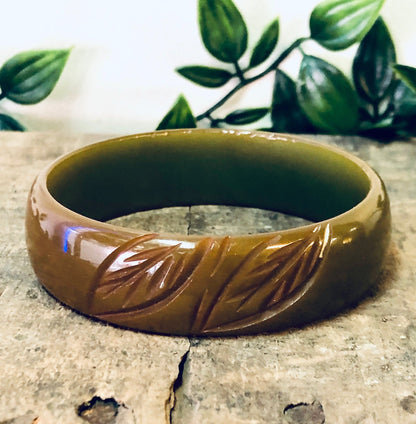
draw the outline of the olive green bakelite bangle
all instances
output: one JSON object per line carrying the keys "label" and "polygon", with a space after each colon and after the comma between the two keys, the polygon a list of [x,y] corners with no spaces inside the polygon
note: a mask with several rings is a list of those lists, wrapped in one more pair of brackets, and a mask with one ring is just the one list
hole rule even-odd
{"label": "olive green bakelite bangle", "polygon": [[[34,270],[43,286],[59,300],[84,314],[125,327],[159,333],[181,335],[203,335],[250,334],[298,326],[329,315],[357,302],[377,280],[389,244],[391,221],[388,197],[381,179],[365,162],[341,150],[287,135],[215,129],[211,130],[174,130],[135,135],[93,144],[59,158],[36,178],[29,195],[26,218],[27,247]],[[248,235],[196,236],[164,233],[159,234],[116,226],[104,221],[129,213],[163,207],[192,205],[219,204],[261,208],[278,211],[306,218],[314,224],[281,231]]]}

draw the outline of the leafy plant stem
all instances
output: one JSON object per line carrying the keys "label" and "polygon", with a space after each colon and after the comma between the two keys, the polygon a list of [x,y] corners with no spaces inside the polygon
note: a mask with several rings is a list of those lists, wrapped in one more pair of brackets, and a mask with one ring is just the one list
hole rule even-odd
{"label": "leafy plant stem", "polygon": [[234,64],[236,72],[237,77],[239,78],[241,82],[244,82],[246,79],[240,66],[238,62],[236,61]]}
{"label": "leafy plant stem", "polygon": [[210,115],[206,116],[207,117],[205,118],[209,120],[211,124],[210,123],[211,128],[215,128],[219,127],[219,125],[224,121],[221,119],[217,119],[213,117]]}
{"label": "leafy plant stem", "polygon": [[206,111],[196,117],[196,120],[199,121],[206,118],[209,118],[211,114],[219,108],[229,99],[236,93],[243,88],[252,83],[260,79],[276,69],[295,49],[300,47],[303,42],[309,40],[309,37],[303,37],[296,40],[279,55],[276,60],[263,71],[256,75],[247,79],[243,75],[243,80],[239,75],[239,70],[242,74],[241,68],[235,63],[237,74],[240,78],[240,82],[226,94],[216,103]]}
{"label": "leafy plant stem", "polygon": [[[268,115],[271,125],[262,129],[266,131],[296,133],[364,134],[384,141],[416,136],[416,68],[397,63],[395,47],[387,26],[379,12],[386,0],[320,0],[310,16],[309,24],[310,36],[295,39],[285,50],[274,53],[279,40],[280,25],[279,18],[274,19],[263,31],[254,47],[248,46],[248,31],[243,18],[233,0],[197,0],[199,9],[199,25],[203,43],[208,52],[221,62],[228,64],[228,68],[199,65],[182,66],[175,71],[195,84],[209,88],[226,87],[217,100],[201,114],[194,116],[184,97],[172,108],[159,125],[158,129],[198,127],[199,120],[212,128],[239,127],[257,122]],[[271,102],[261,107],[237,107],[223,115],[222,108],[237,92],[268,75],[274,76]],[[313,41],[330,51],[339,51],[359,43],[352,64],[352,81],[338,68],[325,60],[310,54],[304,48],[304,41]],[[282,70],[280,65],[296,49],[301,60],[297,79],[293,79]],[[249,60],[243,60],[248,47]],[[14,126],[7,121],[5,125]]]}

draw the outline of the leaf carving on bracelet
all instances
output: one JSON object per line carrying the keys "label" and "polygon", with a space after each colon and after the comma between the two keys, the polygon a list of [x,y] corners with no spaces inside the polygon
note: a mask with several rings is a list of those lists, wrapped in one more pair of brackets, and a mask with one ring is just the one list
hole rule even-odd
{"label": "leaf carving on bracelet", "polygon": [[[193,333],[218,333],[245,328],[270,319],[283,309],[285,305],[307,289],[321,263],[330,240],[330,227],[318,225],[306,237],[281,246],[268,255],[260,264],[256,263],[259,256],[265,253],[270,245],[279,242],[276,238],[262,242],[249,252],[224,282],[216,296],[209,303],[207,290],[203,295],[196,311],[193,329]],[[230,320],[224,322],[224,308],[234,312]]]}
{"label": "leaf carving on bracelet", "polygon": [[[194,275],[198,271],[214,242],[211,238],[206,238],[200,241],[191,252],[182,253],[178,252],[181,242],[173,245],[146,248],[142,245],[157,238],[157,234],[145,234],[145,235],[132,239],[113,251],[98,267],[94,281],[89,290],[89,313],[104,319],[123,315],[123,319],[151,314],[169,304],[179,296],[190,284]],[[94,301],[98,298],[104,301],[111,298],[112,303],[117,305],[112,310],[101,313],[94,313]],[[177,253],[174,259],[173,252]]]}
{"label": "leaf carving on bracelet", "polygon": [[[203,238],[190,250],[180,249],[181,243],[165,246],[155,243],[153,248],[145,245],[156,238],[157,234],[147,234],[126,242],[109,255],[98,268],[95,280],[90,288],[90,313],[100,318],[128,325],[138,319],[160,312],[174,301],[189,287],[189,300],[198,299],[194,305],[189,305],[193,310],[187,318],[183,317],[183,327],[193,334],[206,334],[226,332],[252,326],[272,318],[288,304],[301,296],[309,287],[325,255],[330,239],[330,227],[319,224],[292,242],[282,243],[280,234],[273,234],[250,249],[244,257],[236,261],[232,253],[232,239],[229,235],[221,239]],[[111,298],[111,310],[94,312],[94,300],[105,301]]]}

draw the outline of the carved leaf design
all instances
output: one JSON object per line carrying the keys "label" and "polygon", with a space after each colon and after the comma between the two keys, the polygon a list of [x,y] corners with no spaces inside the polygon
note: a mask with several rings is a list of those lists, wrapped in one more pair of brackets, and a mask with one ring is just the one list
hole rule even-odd
{"label": "carved leaf design", "polygon": [[[123,306],[126,306],[137,289],[142,285],[146,285],[144,300],[148,300],[149,295],[170,286],[170,279],[172,267],[174,262],[171,253],[177,249],[178,245],[173,246],[153,248],[133,255],[124,260],[125,263],[129,263],[136,262],[136,264],[130,265],[115,271],[105,273],[96,292],[101,292],[103,298],[105,298],[127,288],[129,288],[124,295],[124,301]],[[155,272],[148,272],[153,268]]]}
{"label": "carved leaf design", "polygon": [[[181,243],[171,246],[146,248],[142,244],[156,238],[157,234],[147,234],[129,241],[118,248],[107,257],[99,267],[94,281],[90,290],[90,313],[101,318],[132,317],[149,314],[172,302],[190,283],[213,244],[213,240],[209,238],[201,240],[190,253],[177,253]],[[104,300],[110,298],[116,306],[111,310],[101,313],[94,313],[94,301],[97,297]],[[177,256],[172,255],[176,252]]]}
{"label": "carved leaf design", "polygon": [[[210,312],[213,308],[217,299],[214,296],[214,300],[209,293],[208,288],[206,288],[199,302],[196,307],[194,317],[191,328],[192,333],[198,333],[205,324]],[[215,279],[217,273],[224,261],[230,249],[231,241],[230,243],[231,238],[227,235],[222,241],[218,249],[214,263],[214,267],[210,273],[207,283],[211,280]]]}
{"label": "carved leaf design", "polygon": [[[90,313],[100,318],[112,320],[122,319],[124,322],[159,312],[171,303],[188,288],[192,285],[189,300],[200,293],[189,322],[189,332],[196,334],[226,331],[242,328],[264,321],[276,315],[287,302],[302,294],[307,288],[322,261],[330,239],[330,227],[318,225],[305,236],[290,242],[282,243],[280,235],[274,234],[249,250],[245,257],[237,261],[232,252],[232,239],[228,235],[218,241],[208,237],[199,241],[191,251],[180,250],[180,244],[165,246],[146,244],[156,238],[157,234],[147,234],[126,242],[109,255],[98,268],[96,277],[90,288]],[[103,311],[94,311],[94,301],[99,300],[111,300],[111,310]]]}
{"label": "carved leaf design", "polygon": [[[213,302],[199,328],[200,332],[205,333],[226,331],[250,326],[270,318],[276,314],[288,300],[306,288],[321,263],[330,239],[330,227],[317,225],[307,237],[284,245],[269,255],[266,260],[258,266],[254,265],[256,259],[270,244],[278,242],[278,239],[271,239],[256,246],[243,260],[223,286],[217,297]],[[224,307],[224,303],[228,304],[227,308],[236,310],[236,318],[228,322],[222,322],[216,315],[221,315],[221,311]]]}

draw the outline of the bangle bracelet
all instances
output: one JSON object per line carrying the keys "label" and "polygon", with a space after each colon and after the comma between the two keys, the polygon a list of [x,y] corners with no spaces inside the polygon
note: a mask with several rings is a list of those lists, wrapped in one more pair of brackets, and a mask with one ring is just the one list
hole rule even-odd
{"label": "bangle bracelet", "polygon": [[[377,280],[389,244],[391,223],[389,203],[383,182],[365,162],[338,149],[292,136],[269,133],[215,129],[197,130],[160,131],[114,139],[90,145],[59,158],[36,178],[28,198],[26,218],[26,240],[32,265],[41,283],[56,298],[80,312],[120,326],[165,334],[188,335],[232,335],[274,331],[301,325],[333,314],[358,301]],[[133,212],[171,206],[185,206],[198,204],[221,204],[270,209],[309,219],[312,224],[275,232],[247,235],[199,236],[155,233],[116,226],[104,221]]]}

